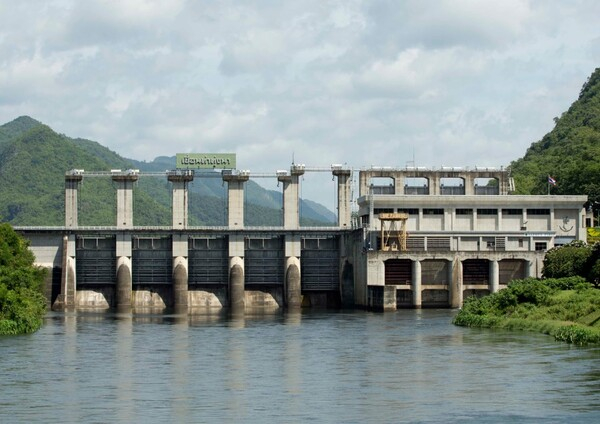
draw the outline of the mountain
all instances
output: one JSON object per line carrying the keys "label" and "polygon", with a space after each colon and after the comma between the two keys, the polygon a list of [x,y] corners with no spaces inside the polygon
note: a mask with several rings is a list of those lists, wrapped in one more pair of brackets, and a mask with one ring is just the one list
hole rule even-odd
{"label": "mountain", "polygon": [[[58,134],[49,127],[27,116],[22,116],[0,127],[0,222],[7,222],[13,225],[64,225],[64,176],[66,171],[74,168],[98,171],[114,169],[137,169],[150,172],[161,172],[175,168],[175,157],[159,157],[151,162],[143,162],[124,158],[96,142]],[[165,177],[146,177],[139,180],[134,191],[134,225],[171,225],[171,200],[170,185]],[[189,208],[189,225],[224,225],[226,205],[226,186],[219,178],[197,178],[190,185]],[[116,197],[112,181],[108,178],[86,177],[82,182],[79,198],[79,219],[81,225],[113,225],[116,220]],[[247,225],[281,225],[281,193],[267,191],[251,180],[246,185],[245,221]],[[303,201],[301,225],[332,225],[336,216],[321,205]]]}
{"label": "mountain", "polygon": [[548,190],[548,176],[554,178],[558,184],[551,187],[550,194],[584,194],[589,196],[588,205],[600,210],[600,68],[597,68],[583,85],[578,98],[559,118],[555,118],[555,127],[539,141],[533,143],[527,150],[525,156],[512,162],[510,166],[511,174],[515,180],[517,194],[546,194]]}

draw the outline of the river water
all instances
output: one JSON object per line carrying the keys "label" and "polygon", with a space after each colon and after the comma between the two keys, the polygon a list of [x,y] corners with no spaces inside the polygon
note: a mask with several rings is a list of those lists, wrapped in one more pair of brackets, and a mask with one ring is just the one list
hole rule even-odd
{"label": "river water", "polygon": [[32,335],[0,338],[0,423],[21,422],[68,423],[275,422],[363,423],[367,422],[488,423],[522,422],[527,423],[600,422],[600,347],[577,347],[554,341],[551,337],[530,333],[461,328],[451,325],[454,310],[402,310],[384,314],[361,311],[304,311],[297,313],[247,314],[243,317],[232,317],[225,313],[209,315],[138,315],[110,313],[49,313],[41,330]]}

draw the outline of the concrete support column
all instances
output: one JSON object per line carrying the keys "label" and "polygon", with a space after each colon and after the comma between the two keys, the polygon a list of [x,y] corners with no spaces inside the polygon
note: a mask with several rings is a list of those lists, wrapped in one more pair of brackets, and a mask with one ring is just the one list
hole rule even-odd
{"label": "concrete support column", "polygon": [[230,170],[227,170],[222,172],[222,179],[228,183],[228,226],[231,228],[242,229],[244,226],[244,184],[249,178],[249,172],[240,172],[236,173]]}
{"label": "concrete support column", "polygon": [[337,177],[337,201],[338,215],[338,226],[343,228],[345,227],[349,228],[351,225],[351,198],[350,181],[351,171],[348,169],[332,169],[333,175]]}
{"label": "concrete support column", "polygon": [[173,234],[172,239],[173,271],[172,279],[173,283],[173,305],[177,312],[187,312],[188,302],[188,245],[189,243],[187,234]]}
{"label": "concrete support column", "polygon": [[475,189],[474,185],[475,183],[473,175],[467,173],[463,176],[465,187],[465,195],[474,195],[475,193]]}
{"label": "concrete support column", "polygon": [[537,276],[536,275],[535,268],[535,262],[531,261],[525,261],[525,274],[526,278],[533,277]]}
{"label": "concrete support column", "polygon": [[499,288],[499,264],[497,260],[490,260],[489,263],[489,289],[490,293],[494,293],[498,292]]}
{"label": "concrete support column", "polygon": [[130,233],[122,232],[117,234],[116,239],[117,274],[116,301],[116,305],[118,309],[126,309],[132,307],[132,268],[132,238]]}
{"label": "concrete support column", "polygon": [[65,174],[65,227],[70,228],[74,228],[78,226],[78,190],[83,177],[81,171],[75,170]]}
{"label": "concrete support column", "polygon": [[449,273],[449,291],[450,307],[454,308],[458,308],[462,307],[463,301],[463,290],[462,267],[462,262],[457,258],[449,263],[448,271]]}
{"label": "concrete support column", "polygon": [[288,257],[286,259],[285,290],[286,304],[289,309],[293,309],[300,308],[302,299],[301,298],[301,286],[300,263],[299,257]]}
{"label": "concrete support column", "polygon": [[298,229],[300,226],[299,191],[299,177],[304,174],[304,167],[300,165],[293,165],[289,174],[278,173],[278,181],[283,183],[283,226],[287,229]]}
{"label": "concrete support column", "polygon": [[245,308],[245,293],[244,270],[244,259],[240,257],[230,257],[229,268],[230,266],[229,277],[230,305],[233,312],[243,312]]}
{"label": "concrete support column", "polygon": [[178,256],[173,259],[173,299],[174,307],[176,312],[187,312],[188,304],[188,257]]}
{"label": "concrete support column", "polygon": [[172,183],[172,223],[173,229],[182,229],[187,228],[188,222],[188,183],[193,180],[194,176],[193,170],[181,170],[179,171],[172,171],[168,173],[168,181]]}
{"label": "concrete support column", "polygon": [[413,308],[421,308],[422,304],[422,296],[421,289],[422,291],[421,278],[421,265],[420,261],[416,260],[412,262],[412,280],[413,302]]}
{"label": "concrete support column", "polygon": [[117,309],[128,309],[132,307],[132,265],[131,258],[127,256],[117,256],[117,274],[116,297],[116,305]]}
{"label": "concrete support column", "polygon": [[76,239],[74,234],[63,236],[62,260],[61,291],[53,307],[55,310],[65,310],[74,308],[76,299],[76,263],[75,259],[76,245]]}
{"label": "concrete support column", "polygon": [[440,190],[440,178],[435,173],[428,178],[429,184],[429,194],[432,195],[440,195],[441,191]]}
{"label": "concrete support column", "polygon": [[136,171],[129,170],[124,172],[114,172],[112,176],[112,180],[117,183],[117,228],[129,228],[133,226],[133,184],[137,181],[139,177]]}

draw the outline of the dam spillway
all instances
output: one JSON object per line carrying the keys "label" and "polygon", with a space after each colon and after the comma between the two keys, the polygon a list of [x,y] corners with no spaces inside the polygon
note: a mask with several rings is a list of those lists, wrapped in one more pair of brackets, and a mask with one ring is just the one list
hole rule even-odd
{"label": "dam spillway", "polygon": [[[30,242],[38,264],[51,269],[46,295],[54,309],[110,308],[115,307],[188,309],[210,307],[255,307],[346,306],[388,310],[403,307],[459,307],[467,296],[496,292],[514,278],[540,276],[545,250],[575,240],[584,240],[586,216],[583,207],[587,196],[510,196],[513,184],[506,170],[484,169],[410,169],[372,168],[358,171],[359,198],[351,199],[355,171],[341,166],[315,169],[294,164],[289,170],[268,174],[282,185],[282,227],[248,227],[244,225],[244,185],[253,176],[249,171],[225,170],[218,175],[227,186],[226,225],[219,227],[192,227],[188,225],[188,183],[204,175],[187,169],[161,173],[172,186],[172,225],[163,227],[142,227],[133,225],[133,192],[137,179],[152,176],[135,170],[104,172],[68,171],[65,176],[65,225],[61,227],[16,227]],[[337,225],[330,227],[302,227],[299,218],[300,176],[312,171],[329,171],[337,182]],[[116,193],[116,223],[108,227],[90,227],[78,225],[78,191],[83,178],[112,178]],[[496,184],[477,186],[480,178],[496,180]],[[461,181],[460,185],[448,185],[448,179]]]}

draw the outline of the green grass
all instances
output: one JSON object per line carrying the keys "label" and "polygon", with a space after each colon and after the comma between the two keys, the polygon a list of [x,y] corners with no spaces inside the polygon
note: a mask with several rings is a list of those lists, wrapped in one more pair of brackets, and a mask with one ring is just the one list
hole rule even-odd
{"label": "green grass", "polygon": [[[533,331],[553,336],[555,339],[579,345],[600,344],[600,290],[593,288],[590,284],[570,279],[546,280],[527,279],[512,282],[507,288],[486,297],[468,299],[453,321],[456,325],[472,327],[499,328],[514,330]],[[569,287],[576,286],[576,289],[560,290],[561,286]]]}

